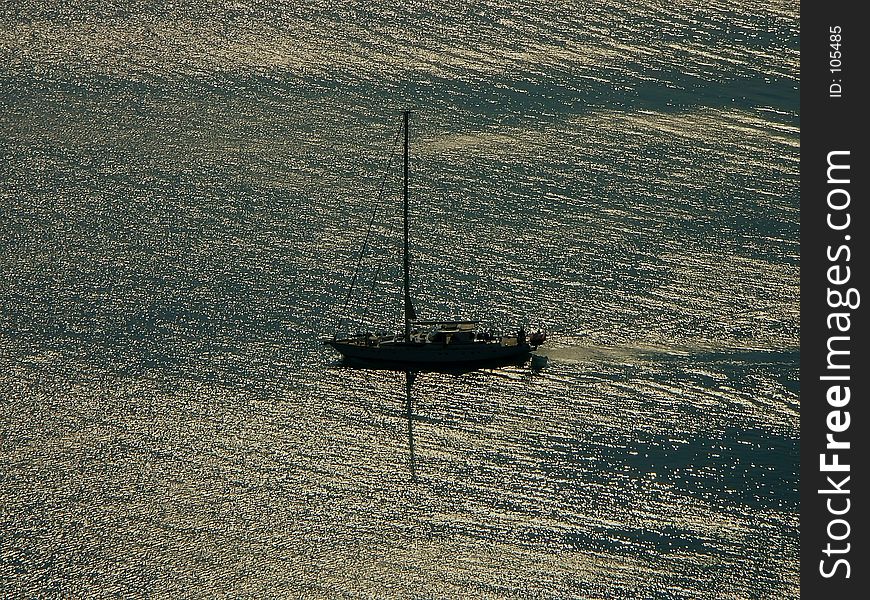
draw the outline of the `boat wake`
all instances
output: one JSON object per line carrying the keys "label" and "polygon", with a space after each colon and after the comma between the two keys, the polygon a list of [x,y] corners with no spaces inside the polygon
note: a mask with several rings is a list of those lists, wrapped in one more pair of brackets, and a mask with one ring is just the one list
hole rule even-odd
{"label": "boat wake", "polygon": [[649,362],[659,362],[665,360],[700,355],[739,355],[744,359],[752,361],[753,357],[766,357],[773,353],[797,353],[800,349],[774,350],[764,348],[714,345],[710,344],[624,344],[609,346],[591,344],[587,345],[582,344],[558,347],[543,347],[537,350],[538,354],[547,356],[550,362],[578,363],[595,362],[620,363]]}

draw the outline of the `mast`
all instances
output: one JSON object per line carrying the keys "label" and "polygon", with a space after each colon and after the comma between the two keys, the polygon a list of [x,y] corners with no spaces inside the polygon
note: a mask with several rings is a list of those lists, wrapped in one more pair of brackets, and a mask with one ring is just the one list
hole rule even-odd
{"label": "mast", "polygon": [[403,208],[404,230],[403,264],[404,276],[404,338],[406,342],[410,341],[411,322],[417,318],[410,295],[410,268],[409,245],[409,133],[409,119],[410,111],[406,110],[403,114],[404,144],[403,187]]}

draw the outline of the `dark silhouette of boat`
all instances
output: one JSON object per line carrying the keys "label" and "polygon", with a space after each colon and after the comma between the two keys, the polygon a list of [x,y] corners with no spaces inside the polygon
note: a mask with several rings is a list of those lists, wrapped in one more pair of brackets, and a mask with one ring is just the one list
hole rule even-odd
{"label": "dark silhouette of boat", "polygon": [[501,361],[526,358],[532,350],[545,341],[547,335],[541,331],[527,333],[522,326],[517,329],[516,334],[503,335],[481,330],[477,320],[418,320],[410,292],[409,212],[408,191],[409,157],[409,121],[410,111],[403,111],[403,132],[404,136],[403,155],[403,212],[404,242],[403,249],[404,327],[402,333],[388,334],[375,334],[367,333],[341,339],[334,337],[324,342],[348,360],[358,363],[419,366],[495,363]]}

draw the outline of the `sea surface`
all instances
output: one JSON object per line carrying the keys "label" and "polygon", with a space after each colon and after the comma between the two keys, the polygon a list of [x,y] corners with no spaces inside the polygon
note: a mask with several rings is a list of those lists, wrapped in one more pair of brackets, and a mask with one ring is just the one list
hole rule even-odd
{"label": "sea surface", "polygon": [[[798,596],[799,208],[798,4],[774,1],[410,2],[11,1],[0,8],[0,596],[7,598],[789,598]],[[456,373],[417,373],[347,368],[319,340],[343,331],[394,329],[400,318],[400,112],[411,112],[412,291],[420,316],[478,318],[494,329],[547,328],[549,365],[537,372],[523,365]],[[351,304],[339,315],[371,220],[373,227]]]}

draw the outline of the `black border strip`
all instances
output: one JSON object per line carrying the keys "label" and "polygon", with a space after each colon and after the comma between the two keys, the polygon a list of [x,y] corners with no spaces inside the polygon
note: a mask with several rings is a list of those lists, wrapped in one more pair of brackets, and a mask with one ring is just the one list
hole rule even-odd
{"label": "black border strip", "polygon": [[[867,223],[867,136],[860,131],[868,129],[867,65],[866,56],[867,22],[858,16],[859,3],[814,2],[801,5],[801,486],[801,593],[805,598],[866,598],[870,565],[866,548],[870,543],[866,522],[870,484],[867,474],[868,396],[867,331],[865,314],[870,297],[847,296],[851,287],[862,295],[869,265],[866,249]],[[822,471],[819,458],[823,453],[826,461],[850,465],[848,471]],[[849,442],[849,448],[827,448],[829,432],[836,442]],[[837,292],[857,307],[833,307],[840,299]],[[829,347],[847,351],[851,354],[830,354]],[[836,168],[828,172],[829,162],[850,168]],[[850,399],[846,404],[844,387],[849,386]],[[849,378],[824,380],[825,375]],[[829,319],[831,313],[849,314]],[[839,516],[831,513],[849,508]]]}

